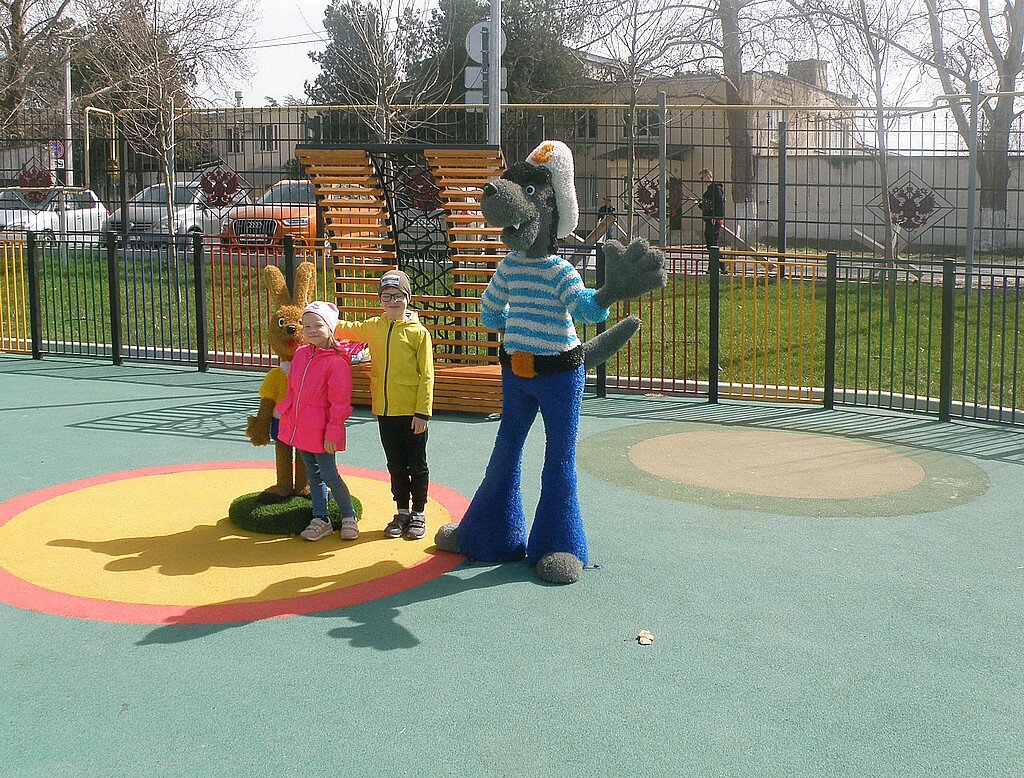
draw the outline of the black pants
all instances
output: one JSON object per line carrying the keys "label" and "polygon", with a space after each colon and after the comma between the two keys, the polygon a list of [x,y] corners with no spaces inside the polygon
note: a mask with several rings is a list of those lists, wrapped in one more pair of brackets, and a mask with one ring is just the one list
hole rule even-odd
{"label": "black pants", "polygon": [[718,246],[721,228],[717,223],[717,219],[704,219],[704,237],[706,246],[709,250],[713,246]]}
{"label": "black pants", "polygon": [[385,452],[393,497],[399,509],[407,509],[411,507],[414,512],[422,512],[426,506],[429,476],[426,456],[427,432],[416,435],[411,430],[412,416],[377,416],[381,441]]}

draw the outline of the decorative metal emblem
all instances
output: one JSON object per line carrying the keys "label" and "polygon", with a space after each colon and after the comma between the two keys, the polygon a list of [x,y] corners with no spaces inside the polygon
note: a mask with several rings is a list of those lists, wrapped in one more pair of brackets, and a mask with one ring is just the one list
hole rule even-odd
{"label": "decorative metal emblem", "polygon": [[928,228],[935,225],[953,210],[953,206],[914,173],[908,170],[894,183],[890,185],[887,193],[881,193],[866,206],[883,222],[886,217],[883,197],[887,196],[892,225],[901,233],[905,242],[909,243]]}
{"label": "decorative metal emblem", "polygon": [[[40,167],[37,159],[33,156],[22,168],[18,174],[18,185],[25,188],[38,187],[53,187],[55,182],[52,174],[48,169]],[[39,205],[47,199],[49,193],[41,191],[31,191],[23,193],[22,198],[32,205]]]}

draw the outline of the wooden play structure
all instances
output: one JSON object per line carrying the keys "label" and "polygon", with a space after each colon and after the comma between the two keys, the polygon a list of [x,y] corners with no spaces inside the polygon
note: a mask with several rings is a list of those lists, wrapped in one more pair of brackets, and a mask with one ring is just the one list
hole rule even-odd
{"label": "wooden play structure", "polygon": [[[336,301],[343,317],[357,319],[379,314],[378,281],[384,270],[399,267],[410,275],[414,293],[412,306],[432,336],[435,352],[434,409],[484,413],[501,411],[501,385],[497,334],[480,325],[480,297],[495,267],[507,251],[500,242],[500,230],[485,225],[478,203],[483,185],[503,172],[500,148],[487,146],[437,147],[414,145],[348,146],[319,144],[298,146],[295,153],[316,190],[322,210],[334,276]],[[370,404],[368,363],[353,365],[353,402]]]}

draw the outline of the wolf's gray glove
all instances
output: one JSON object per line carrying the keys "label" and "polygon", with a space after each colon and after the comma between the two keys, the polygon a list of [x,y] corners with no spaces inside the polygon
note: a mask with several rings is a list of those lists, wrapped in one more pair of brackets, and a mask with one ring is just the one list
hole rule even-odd
{"label": "wolf's gray glove", "polygon": [[666,272],[664,266],[664,255],[660,250],[651,248],[647,242],[641,239],[636,239],[626,248],[619,242],[611,240],[604,243],[605,270],[605,284],[595,293],[594,302],[602,308],[608,308],[616,302],[635,298],[666,285]]}

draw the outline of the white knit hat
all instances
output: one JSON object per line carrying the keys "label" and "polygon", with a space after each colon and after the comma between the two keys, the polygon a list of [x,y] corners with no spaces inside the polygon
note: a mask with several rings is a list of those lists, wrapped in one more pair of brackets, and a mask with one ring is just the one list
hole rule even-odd
{"label": "white knit hat", "polygon": [[559,141],[544,141],[526,157],[528,162],[536,166],[547,168],[550,173],[555,195],[559,218],[556,237],[561,238],[573,233],[579,222],[579,210],[575,187],[573,158],[569,146]]}
{"label": "white knit hat", "polygon": [[319,301],[314,301],[306,306],[301,313],[313,313],[322,318],[332,333],[335,329],[339,319],[339,310],[335,304],[329,302]]}

